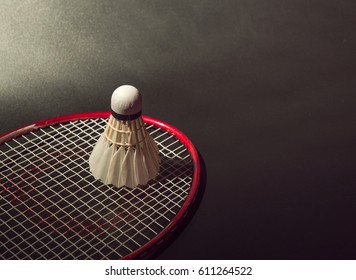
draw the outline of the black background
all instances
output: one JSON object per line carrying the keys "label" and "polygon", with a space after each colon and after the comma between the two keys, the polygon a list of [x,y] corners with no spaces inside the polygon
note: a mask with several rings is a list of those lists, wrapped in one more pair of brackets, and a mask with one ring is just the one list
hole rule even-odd
{"label": "black background", "polygon": [[19,1],[1,0],[0,6],[0,134],[39,120],[72,113],[109,110],[111,93],[118,85],[131,84],[139,88],[144,98],[144,114],[163,120],[182,130],[193,142],[201,154],[206,172],[203,197],[197,211],[183,231],[157,258],[162,259],[356,259],[355,225],[356,203],[356,111],[356,86],[355,1],[307,0],[261,0],[111,1]]}

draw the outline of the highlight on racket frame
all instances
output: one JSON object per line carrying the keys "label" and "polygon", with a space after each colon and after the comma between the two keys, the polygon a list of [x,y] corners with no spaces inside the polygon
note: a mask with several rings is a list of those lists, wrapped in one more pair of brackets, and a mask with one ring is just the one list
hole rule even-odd
{"label": "highlight on racket frame", "polygon": [[167,123],[145,116],[143,118],[147,129],[159,147],[162,162],[158,177],[145,185],[134,189],[122,188],[104,184],[94,178],[89,171],[88,160],[90,153],[98,138],[105,128],[110,112],[100,112],[70,115],[46,120],[15,130],[0,137],[0,203],[1,211],[0,240],[0,259],[123,259],[146,258],[164,243],[165,239],[174,231],[187,214],[196,196],[199,184],[200,170],[199,155],[190,140],[181,132]]}

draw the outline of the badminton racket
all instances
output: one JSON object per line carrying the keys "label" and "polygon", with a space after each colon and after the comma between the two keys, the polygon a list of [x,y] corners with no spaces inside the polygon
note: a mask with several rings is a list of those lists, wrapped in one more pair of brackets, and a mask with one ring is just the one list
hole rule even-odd
{"label": "badminton racket", "polygon": [[197,194],[200,172],[199,155],[190,140],[180,131],[167,123],[145,116],[143,118],[147,129],[159,147],[162,161],[158,177],[145,185],[134,189],[120,188],[110,185],[106,185],[95,179],[89,171],[88,158],[98,138],[103,131],[110,113],[105,112],[69,115],[38,122],[15,130],[0,137],[0,200],[1,214],[0,237],[0,259],[140,259],[145,258],[162,246],[167,238],[175,231],[189,211]]}

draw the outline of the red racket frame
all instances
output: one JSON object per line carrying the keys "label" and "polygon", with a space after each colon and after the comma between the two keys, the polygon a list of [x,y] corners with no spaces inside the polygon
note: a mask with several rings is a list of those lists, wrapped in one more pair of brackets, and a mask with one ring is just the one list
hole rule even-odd
{"label": "red racket frame", "polygon": [[[144,256],[148,252],[156,245],[161,243],[167,235],[175,230],[175,227],[182,218],[184,218],[187,213],[189,207],[193,202],[197,193],[200,175],[200,162],[198,153],[191,141],[179,130],[171,125],[164,122],[142,114],[142,119],[146,122],[169,132],[182,142],[189,152],[192,159],[194,169],[191,187],[186,200],[176,215],[164,230],[155,237],[140,248],[124,257],[122,259],[133,259]],[[71,114],[44,120],[28,125],[19,128],[11,131],[0,136],[0,145],[5,142],[22,135],[38,129],[61,123],[65,123],[71,121],[100,118],[107,118],[110,116],[110,112],[91,112],[87,113]]]}

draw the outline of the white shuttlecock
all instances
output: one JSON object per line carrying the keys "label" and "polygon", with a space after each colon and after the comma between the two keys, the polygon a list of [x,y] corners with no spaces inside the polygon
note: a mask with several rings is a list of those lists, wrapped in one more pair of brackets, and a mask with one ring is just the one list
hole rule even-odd
{"label": "white shuttlecock", "polygon": [[158,147],[147,130],[141,116],[142,106],[142,98],[139,92],[135,87],[128,85],[123,85],[116,89],[113,94],[111,100],[111,114],[104,132],[100,137],[90,156],[89,161],[90,170],[95,178],[100,180],[106,184],[111,184],[119,187],[124,186],[133,188],[139,185],[144,185],[150,180],[156,178],[160,165],[160,161]]}

